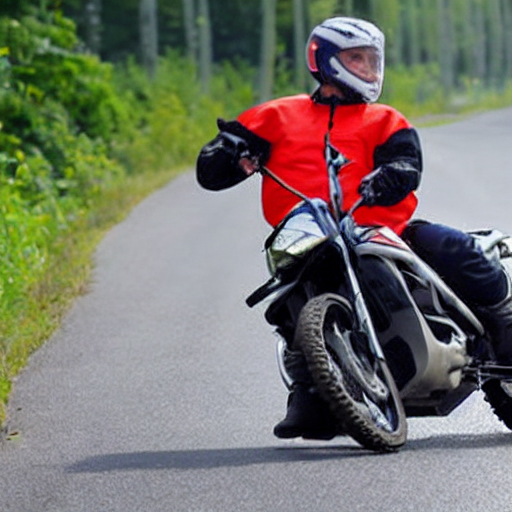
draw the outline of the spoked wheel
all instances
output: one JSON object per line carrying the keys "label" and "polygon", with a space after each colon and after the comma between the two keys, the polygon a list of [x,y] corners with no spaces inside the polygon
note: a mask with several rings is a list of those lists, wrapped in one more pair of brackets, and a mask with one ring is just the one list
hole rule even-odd
{"label": "spoked wheel", "polygon": [[303,351],[310,372],[319,393],[330,406],[332,411],[347,433],[363,446],[369,449],[383,452],[396,450],[406,442],[407,428],[406,417],[400,397],[392,376],[385,361],[377,357],[372,351],[365,335],[353,331],[354,319],[352,307],[348,301],[342,297],[334,294],[324,294],[310,300],[304,307],[300,315],[295,336],[295,345]]}

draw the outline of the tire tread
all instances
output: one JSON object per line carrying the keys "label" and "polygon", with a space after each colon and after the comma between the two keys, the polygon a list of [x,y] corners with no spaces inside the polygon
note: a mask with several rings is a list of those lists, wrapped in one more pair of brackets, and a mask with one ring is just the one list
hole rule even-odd
{"label": "tire tread", "polygon": [[[399,427],[391,434],[380,429],[360,413],[348,393],[333,373],[330,367],[330,359],[323,340],[322,326],[327,307],[335,301],[350,305],[343,297],[332,294],[324,294],[310,300],[303,309],[298,322],[296,334],[296,343],[303,351],[311,374],[321,396],[326,400],[335,416],[342,425],[343,430],[363,446],[374,451],[385,452],[394,451],[406,442],[406,423],[405,414],[400,398],[396,402],[399,418]],[[398,393],[389,371],[386,365],[383,369],[387,379],[391,379],[392,392],[396,398]]]}

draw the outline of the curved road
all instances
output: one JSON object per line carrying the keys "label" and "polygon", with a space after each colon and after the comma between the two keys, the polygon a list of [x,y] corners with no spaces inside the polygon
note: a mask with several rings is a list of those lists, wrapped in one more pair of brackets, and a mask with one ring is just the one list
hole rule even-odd
{"label": "curved road", "polygon": [[[0,512],[158,512],[354,511],[512,512],[512,434],[495,418],[478,392],[447,418],[410,419],[408,445],[397,454],[374,455],[343,436],[329,442],[281,441],[272,437],[272,427],[284,414],[286,392],[279,379],[274,356],[274,336],[263,320],[262,309],[250,310],[244,306],[244,298],[267,277],[261,245],[269,230],[261,219],[256,178],[228,191],[213,193],[199,189],[191,172],[178,178],[140,204],[125,221],[109,232],[96,252],[97,265],[89,292],[77,300],[54,338],[31,358],[29,366],[17,379],[9,410],[8,430],[19,434],[0,444]],[[426,173],[420,192],[421,215],[466,229],[493,226],[512,233],[512,108],[478,115],[455,124],[420,130],[425,154]]]}

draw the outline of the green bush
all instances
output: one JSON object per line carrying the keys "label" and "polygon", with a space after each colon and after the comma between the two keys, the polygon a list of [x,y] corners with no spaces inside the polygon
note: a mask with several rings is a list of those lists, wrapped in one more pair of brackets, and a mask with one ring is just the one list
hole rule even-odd
{"label": "green bush", "polygon": [[97,57],[74,52],[77,40],[72,22],[55,13],[52,23],[43,23],[31,16],[18,20],[0,16],[0,261],[0,317],[2,321],[0,336],[0,422],[2,415],[1,405],[8,391],[11,377],[20,366],[30,349],[37,345],[38,336],[30,335],[27,344],[18,342],[23,339],[29,303],[34,302],[31,297],[46,274],[60,240],[66,239],[77,223],[87,217],[104,192],[122,181],[124,170],[109,154],[109,145],[115,135],[121,133],[125,125],[126,107],[111,83],[112,66],[101,63]]}
{"label": "green bush", "polygon": [[130,172],[142,171],[150,172],[172,167],[182,167],[193,163],[201,146],[216,133],[216,117],[231,117],[252,104],[254,95],[250,82],[244,81],[231,64],[222,64],[222,70],[214,76],[211,86],[212,93],[207,96],[201,93],[200,85],[195,78],[197,73],[192,63],[175,52],[169,51],[166,56],[160,59],[157,73],[154,80],[150,80],[141,68],[131,61],[118,68],[114,74],[116,87],[126,103],[132,105],[130,129],[117,138],[112,152],[126,167]]}
{"label": "green bush", "polygon": [[440,84],[439,68],[434,65],[422,65],[411,68],[400,67],[396,68],[388,67],[386,70],[383,93],[381,101],[390,104],[408,116],[414,117],[428,113],[435,113],[442,112],[446,109],[447,103],[447,99]]}
{"label": "green bush", "polygon": [[47,98],[51,98],[63,106],[78,130],[92,137],[100,137],[109,141],[126,126],[127,114],[125,105],[120,101],[112,84],[112,66],[101,62],[97,56],[74,52],[77,42],[73,23],[56,13],[54,17],[54,24],[43,23],[33,17],[26,17],[19,21],[4,17],[0,18],[0,47],[8,48],[11,71],[12,88],[25,99],[40,102]]}
{"label": "green bush", "polygon": [[[58,261],[77,237],[77,230],[95,230],[96,225],[103,226],[129,203],[119,196],[126,190],[125,185],[138,174],[147,175],[149,171],[156,176],[136,185],[146,191],[146,183],[162,183],[158,171],[184,166],[193,162],[201,145],[216,132],[216,117],[229,117],[250,106],[254,95],[251,87],[233,65],[223,64],[222,73],[212,79],[212,96],[201,95],[194,65],[173,51],[161,58],[158,75],[152,81],[132,60],[116,67],[100,62],[97,57],[75,51],[77,42],[73,24],[55,12],[47,24],[32,16],[16,20],[0,16],[0,259],[0,319],[0,424],[3,418],[3,405],[9,392],[11,380],[29,355],[51,331],[55,309],[61,310],[62,285],[51,285],[61,279]],[[73,249],[73,259],[84,252]],[[75,275],[71,270],[66,280],[73,281]]]}
{"label": "green bush", "polygon": [[461,79],[461,85],[456,89],[447,93],[442,84],[439,67],[433,63],[428,65],[420,65],[409,68],[403,67],[387,67],[383,93],[381,101],[392,105],[409,117],[416,118],[427,116],[465,113],[484,108],[497,108],[512,104],[512,82],[498,89],[485,88],[482,83],[474,79]]}

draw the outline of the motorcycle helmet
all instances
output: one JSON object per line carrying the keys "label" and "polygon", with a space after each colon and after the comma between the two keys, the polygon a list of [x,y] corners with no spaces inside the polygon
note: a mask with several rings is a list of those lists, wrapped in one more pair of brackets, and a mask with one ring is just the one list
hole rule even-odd
{"label": "motorcycle helmet", "polygon": [[336,86],[350,99],[371,103],[377,101],[381,94],[384,75],[384,35],[374,24],[360,19],[345,17],[336,17],[326,20],[314,28],[308,40],[306,48],[306,57],[309,70],[313,76],[320,84],[329,83]]}

